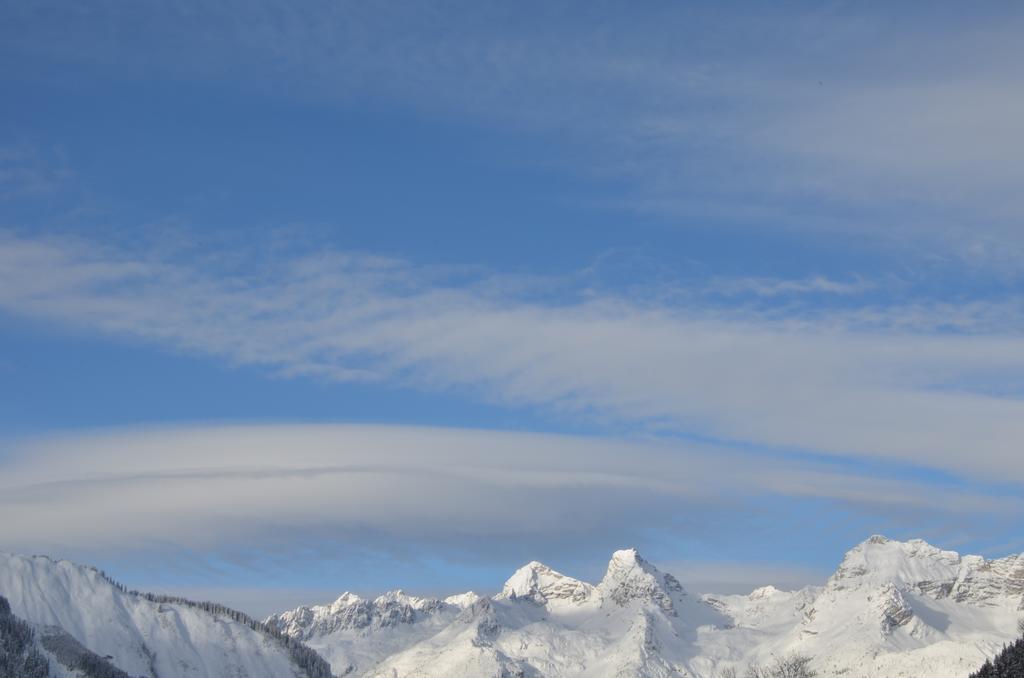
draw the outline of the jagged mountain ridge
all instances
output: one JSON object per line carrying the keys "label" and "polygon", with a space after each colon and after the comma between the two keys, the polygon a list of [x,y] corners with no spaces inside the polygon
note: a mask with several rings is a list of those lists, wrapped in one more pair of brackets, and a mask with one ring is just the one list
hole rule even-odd
{"label": "jagged mountain ridge", "polygon": [[[786,592],[767,585],[744,596],[689,595],[673,576],[661,572],[632,549],[613,553],[604,578],[595,585],[575,579],[534,561],[517,570],[492,599],[470,594],[443,600],[406,598],[398,591],[371,601],[339,599],[330,613],[325,605],[274,615],[266,621],[306,641],[329,660],[335,673],[371,676],[715,676],[790,653],[809,654],[821,676],[964,676],[1016,635],[1017,621],[1024,616],[1024,555],[992,560],[944,551],[919,540],[900,542],[876,536],[851,549],[825,585]],[[360,619],[360,624],[330,622],[329,615],[341,620]],[[408,607],[395,611],[396,600]]]}
{"label": "jagged mountain ridge", "polygon": [[11,600],[11,611],[37,631],[35,647],[50,660],[50,676],[83,676],[57,661],[58,654],[106,662],[132,676],[304,676],[277,634],[299,647],[302,641],[329,661],[334,675],[371,676],[687,676],[709,678],[795,652],[810,656],[819,675],[826,676],[966,676],[1017,635],[1017,622],[1024,617],[1024,555],[991,560],[938,549],[920,540],[900,542],[874,536],[850,550],[825,584],[786,592],[767,585],[746,595],[694,595],[631,549],[614,552],[602,581],[588,584],[534,561],[517,570],[493,598],[467,593],[442,599],[417,597],[396,590],[368,600],[347,592],[328,605],[302,607],[270,617],[263,626],[218,606],[128,592],[95,569],[46,558],[0,554],[0,595]]}

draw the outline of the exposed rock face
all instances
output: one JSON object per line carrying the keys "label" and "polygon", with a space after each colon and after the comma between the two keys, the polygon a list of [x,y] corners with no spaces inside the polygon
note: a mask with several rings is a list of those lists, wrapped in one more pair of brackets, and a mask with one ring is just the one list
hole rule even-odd
{"label": "exposed rock face", "polygon": [[347,591],[329,605],[307,607],[303,606],[291,611],[280,613],[269,618],[266,622],[298,640],[326,635],[342,630],[364,629],[373,630],[404,624],[410,624],[437,611],[452,608],[454,604],[435,599],[409,596],[400,590],[384,593],[371,602]]}
{"label": "exposed rock face", "polygon": [[910,622],[913,617],[913,610],[900,591],[894,584],[890,583],[882,587],[869,599],[872,604],[872,608],[879,621],[882,633],[889,634],[896,628]]}
{"label": "exposed rock face", "polygon": [[1018,599],[1018,609],[1024,610],[1024,554],[993,560],[987,560],[978,556],[964,556],[959,574],[951,589],[951,595],[959,602],[968,602],[980,605],[998,605],[1008,598]]}
{"label": "exposed rock face", "polygon": [[615,551],[610,561],[604,578],[597,588],[603,598],[623,607],[636,600],[653,602],[668,614],[676,615],[673,598],[685,595],[683,588],[673,576],[659,571],[642,558],[635,549]]}
{"label": "exposed rock face", "polygon": [[459,614],[458,621],[475,627],[476,633],[474,641],[481,644],[489,644],[497,638],[502,630],[491,600],[485,598],[481,598]]}
{"label": "exposed rock face", "polygon": [[891,584],[902,591],[923,595],[938,600],[951,598],[955,601],[984,606],[1005,606],[1008,602],[1024,610],[1024,555],[1011,556],[995,560],[987,560],[979,556],[961,556],[955,552],[941,550],[921,540],[902,542],[893,541],[880,536],[874,536],[849,551],[826,586],[835,590]]}
{"label": "exposed rock face", "polygon": [[594,592],[594,586],[564,575],[536,561],[532,561],[515,572],[506,582],[498,598],[513,600],[530,600],[542,606],[554,601],[581,603],[590,599]]}

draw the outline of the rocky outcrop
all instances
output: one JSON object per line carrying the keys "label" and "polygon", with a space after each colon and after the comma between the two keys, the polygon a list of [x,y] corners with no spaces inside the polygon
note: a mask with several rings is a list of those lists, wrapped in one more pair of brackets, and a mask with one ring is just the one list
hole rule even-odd
{"label": "rocky outcrop", "polygon": [[673,598],[685,595],[683,587],[672,575],[660,572],[640,556],[634,548],[615,552],[610,560],[606,574],[597,588],[603,599],[619,606],[625,606],[634,601],[651,601],[668,614],[675,616],[676,612]]}
{"label": "rocky outcrop", "polygon": [[385,593],[371,601],[349,592],[345,592],[331,604],[320,606],[301,606],[294,610],[271,616],[266,623],[297,639],[304,639],[332,634],[338,631],[363,629],[371,631],[403,624],[410,624],[441,611],[454,611],[457,605],[437,599],[409,596],[399,589]]}
{"label": "rocky outcrop", "polygon": [[540,605],[546,605],[550,602],[559,601],[573,603],[582,603],[590,600],[594,592],[593,586],[555,571],[549,567],[536,561],[532,561],[515,572],[506,582],[498,598],[510,600],[528,600]]}

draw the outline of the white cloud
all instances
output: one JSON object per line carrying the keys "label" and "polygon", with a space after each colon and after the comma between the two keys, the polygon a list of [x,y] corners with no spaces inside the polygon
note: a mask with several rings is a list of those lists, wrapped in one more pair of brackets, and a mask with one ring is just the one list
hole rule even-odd
{"label": "white cloud", "polygon": [[[236,363],[263,365],[285,375],[341,380],[382,380],[428,390],[453,390],[513,406],[536,407],[556,415],[590,417],[759,445],[911,463],[976,477],[1021,482],[1024,472],[1013,462],[1024,434],[1024,403],[1013,394],[1024,368],[1024,355],[1016,306],[871,308],[832,314],[764,313],[729,307],[701,308],[660,305],[594,293],[561,304],[530,302],[485,278],[453,280],[450,273],[417,268],[405,262],[329,252],[310,256],[274,252],[272,259],[234,250],[235,267],[226,274],[217,252],[200,262],[146,257],[82,242],[8,237],[0,241],[0,309],[224,358]],[[958,331],[943,327],[942,316]]]}
{"label": "white cloud", "polygon": [[716,278],[709,283],[709,292],[715,294],[730,295],[751,294],[761,297],[777,297],[787,295],[812,294],[826,294],[848,296],[862,294],[875,288],[875,284],[869,281],[858,279],[848,282],[836,280],[821,275],[800,279],[791,280],[770,278]]}
{"label": "white cloud", "polygon": [[809,462],[696,445],[488,431],[348,425],[243,425],[118,431],[60,436],[23,443],[1,463],[0,510],[19,519],[0,523],[0,541],[6,549],[58,552],[129,552],[166,546],[209,553],[275,546],[275,553],[300,553],[305,539],[330,544],[358,543],[361,547],[432,542],[434,549],[469,541],[478,554],[498,542],[592,544],[612,536],[620,542],[673,533],[680,518],[700,515],[702,529],[714,529],[715,520],[765,514],[765,508],[752,508],[759,499],[778,496],[820,499],[857,512],[883,512],[889,521],[929,514],[923,523],[941,526],[953,515],[964,517],[1021,511],[1020,501],[907,481],[883,480]]}
{"label": "white cloud", "polygon": [[[1024,174],[1021,126],[1024,97],[1018,65],[1024,56],[1019,38],[1022,16],[1015,8],[960,9],[922,13],[903,7],[774,8],[763,13],[725,7],[674,6],[616,13],[607,8],[581,13],[559,3],[509,7],[501,4],[292,3],[154,3],[144,11],[63,13],[59,26],[43,4],[8,9],[6,43],[17,53],[155,74],[229,78],[232,84],[336,101],[385,100],[409,108],[556,135],[563,143],[550,161],[625,179],[630,187],[616,199],[638,208],[700,215],[713,222],[748,221],[763,229],[793,229],[811,235],[838,230],[960,260],[1015,261],[1024,246],[1017,224],[1024,211],[1017,188]],[[180,35],[191,36],[183,51]]]}

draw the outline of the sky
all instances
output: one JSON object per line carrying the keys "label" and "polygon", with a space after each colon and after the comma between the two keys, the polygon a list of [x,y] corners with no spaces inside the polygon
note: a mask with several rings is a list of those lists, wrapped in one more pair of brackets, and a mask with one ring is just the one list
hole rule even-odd
{"label": "sky", "polygon": [[0,549],[65,557],[96,565],[132,587],[215,598],[260,615],[342,593],[495,591],[518,566],[534,558],[583,579],[599,579],[612,550],[632,546],[695,590],[738,591],[769,583],[789,587],[824,581],[848,549],[875,532],[993,557],[1023,551],[1024,432],[1024,73],[1024,12],[1013,3],[964,3],[442,2],[45,2],[0,4]]}

